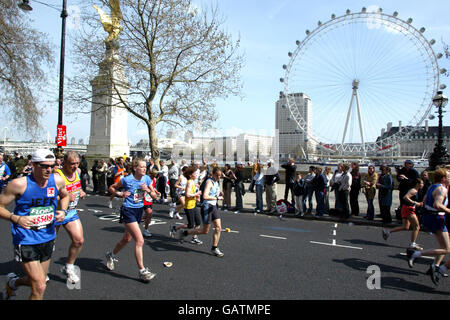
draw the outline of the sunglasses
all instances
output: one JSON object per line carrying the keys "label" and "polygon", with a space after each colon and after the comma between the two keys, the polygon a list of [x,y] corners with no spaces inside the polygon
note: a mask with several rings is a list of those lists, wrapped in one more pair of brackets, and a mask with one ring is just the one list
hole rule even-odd
{"label": "sunglasses", "polygon": [[57,164],[47,165],[38,163],[37,165],[42,168],[45,169],[51,168],[52,170],[56,165]]}

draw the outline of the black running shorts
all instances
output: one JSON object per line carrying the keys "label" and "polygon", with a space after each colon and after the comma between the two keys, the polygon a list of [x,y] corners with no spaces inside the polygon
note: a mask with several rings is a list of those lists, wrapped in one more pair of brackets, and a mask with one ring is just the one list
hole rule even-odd
{"label": "black running shorts", "polygon": [[195,227],[196,226],[200,226],[201,224],[201,217],[196,207],[192,208],[194,209],[184,209],[188,222],[188,229],[191,229]]}
{"label": "black running shorts", "polygon": [[35,261],[46,262],[44,261],[50,260],[54,249],[54,240],[45,243],[33,245],[15,245],[14,249],[15,251],[15,259],[17,262],[21,262],[25,263]]}

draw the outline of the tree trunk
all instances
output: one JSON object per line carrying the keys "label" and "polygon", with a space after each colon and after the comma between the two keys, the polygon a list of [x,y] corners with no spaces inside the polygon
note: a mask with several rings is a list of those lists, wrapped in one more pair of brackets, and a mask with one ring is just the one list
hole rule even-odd
{"label": "tree trunk", "polygon": [[160,152],[158,147],[157,144],[156,133],[155,131],[156,125],[150,121],[147,124],[149,136],[149,142],[151,153],[151,157],[157,166],[159,167],[160,156]]}

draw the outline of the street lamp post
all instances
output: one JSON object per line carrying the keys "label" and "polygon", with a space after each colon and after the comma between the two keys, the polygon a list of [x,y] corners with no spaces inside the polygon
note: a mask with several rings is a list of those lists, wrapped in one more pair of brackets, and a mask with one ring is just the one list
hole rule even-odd
{"label": "street lamp post", "polygon": [[437,113],[438,113],[439,124],[438,131],[438,140],[436,144],[432,153],[429,158],[429,169],[434,170],[436,169],[436,166],[441,165],[450,164],[450,156],[447,151],[447,149],[443,141],[443,125],[442,121],[443,117],[443,108],[448,104],[448,98],[444,95],[442,91],[438,91],[436,95],[433,99],[433,103],[438,109]]}
{"label": "street lamp post", "polygon": [[[62,21],[61,44],[60,53],[60,70],[59,93],[58,118],[58,123],[57,132],[63,124],[63,108],[64,86],[64,77],[65,55],[65,46],[66,24],[66,18],[69,16],[66,9],[67,5],[67,0],[63,0],[62,7],[61,15]],[[32,8],[29,4],[29,0],[22,0],[22,2],[18,5],[22,10],[31,12]],[[63,149],[61,146],[57,146],[55,153],[56,157],[62,157],[63,153]],[[35,2],[42,3],[37,1]],[[41,4],[48,5],[43,3]]]}

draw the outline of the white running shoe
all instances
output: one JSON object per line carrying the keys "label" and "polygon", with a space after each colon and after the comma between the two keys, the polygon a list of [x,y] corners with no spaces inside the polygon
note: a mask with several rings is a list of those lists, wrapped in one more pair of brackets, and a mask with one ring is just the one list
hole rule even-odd
{"label": "white running shoe", "polygon": [[108,251],[106,254],[106,257],[107,261],[106,265],[109,270],[113,271],[115,267],[115,262],[118,262],[118,258],[113,255],[112,251]]}
{"label": "white running shoe", "polygon": [[152,237],[152,233],[151,233],[146,229],[144,229],[142,233],[144,237]]}
{"label": "white running shoe", "polygon": [[169,234],[171,238],[175,238],[176,232],[177,232],[176,228],[177,227],[173,225],[170,227],[170,231]]}
{"label": "white running shoe", "polygon": [[388,229],[382,228],[382,236],[384,240],[387,240],[388,239],[390,235],[390,231]]}
{"label": "white running shoe", "polygon": [[218,257],[223,257],[224,255],[220,250],[219,248],[216,248],[211,250],[212,254]]}
{"label": "white running shoe", "polygon": [[192,238],[190,242],[191,244],[195,244],[199,245],[203,244],[203,242],[197,238]]}
{"label": "white running shoe", "polygon": [[177,214],[176,212],[175,218],[180,219],[180,220],[183,219],[178,212]]}
{"label": "white running shoe", "polygon": [[67,280],[71,283],[74,284],[80,281],[80,279],[78,275],[76,274],[75,269],[74,267],[70,267],[64,266],[61,270],[61,272],[67,276]]}
{"label": "white running shoe", "polygon": [[414,249],[412,250],[417,250],[421,251],[423,250],[423,246],[422,248],[419,244],[415,243],[411,243],[409,248]]}
{"label": "white running shoe", "polygon": [[171,208],[169,212],[169,217],[173,219],[174,218],[174,214],[175,210],[174,208]]}
{"label": "white running shoe", "polygon": [[111,210],[113,208],[112,201],[109,201],[109,206],[108,206]]}
{"label": "white running shoe", "polygon": [[147,268],[144,268],[146,269],[142,271],[143,272],[139,271],[139,279],[144,282],[148,282],[153,279],[156,275],[155,273],[149,272],[151,271]]}

